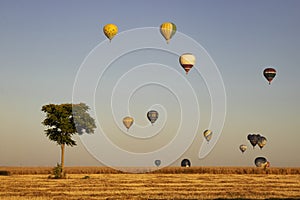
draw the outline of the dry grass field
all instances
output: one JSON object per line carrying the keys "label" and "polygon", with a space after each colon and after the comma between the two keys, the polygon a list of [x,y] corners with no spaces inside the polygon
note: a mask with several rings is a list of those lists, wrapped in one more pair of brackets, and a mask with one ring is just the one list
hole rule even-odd
{"label": "dry grass field", "polygon": [[67,167],[67,179],[47,179],[52,168],[10,168],[0,167],[0,171],[6,170],[12,173],[8,176],[0,176],[0,199],[15,200],[27,200],[72,199],[90,200],[97,199],[300,199],[300,168],[270,168],[266,171],[262,169],[248,167],[244,168],[224,167],[199,167],[183,168],[171,167],[148,173],[137,174],[121,173],[113,169],[102,167]]}

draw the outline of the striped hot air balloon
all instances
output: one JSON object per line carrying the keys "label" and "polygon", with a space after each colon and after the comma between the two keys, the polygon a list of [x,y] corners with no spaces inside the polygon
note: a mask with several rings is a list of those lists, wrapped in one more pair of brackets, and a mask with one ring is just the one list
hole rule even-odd
{"label": "striped hot air balloon", "polygon": [[176,25],[174,23],[168,22],[164,22],[166,23],[161,24],[160,29],[160,31],[164,38],[166,39],[167,43],[169,43],[170,39],[173,37],[176,32]]}
{"label": "striped hot air balloon", "polygon": [[269,83],[270,85],[272,81],[276,75],[277,72],[276,71],[274,68],[266,68],[265,70],[264,68],[263,74],[265,78],[266,78]]}
{"label": "striped hot air balloon", "polygon": [[127,132],[128,130],[132,125],[134,121],[135,120],[131,117],[128,116],[123,118],[123,122],[124,126],[127,128]]}
{"label": "striped hot air balloon", "polygon": [[195,65],[196,59],[194,55],[190,53],[184,53],[186,54],[182,54],[179,59],[179,61],[181,65],[184,69],[186,72],[187,75],[188,73],[193,66]]}
{"label": "striped hot air balloon", "polygon": [[147,116],[148,120],[151,122],[152,126],[154,122],[155,124],[155,122],[158,118],[159,115],[157,111],[153,110],[150,110],[147,114]]}

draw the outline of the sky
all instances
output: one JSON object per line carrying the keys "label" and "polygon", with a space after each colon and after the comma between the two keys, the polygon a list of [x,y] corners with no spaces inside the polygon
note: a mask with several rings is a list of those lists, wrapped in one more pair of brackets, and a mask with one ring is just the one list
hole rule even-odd
{"label": "sky", "polygon": [[[193,166],[254,166],[254,157],[265,156],[276,167],[300,167],[299,123],[300,119],[299,67],[300,37],[300,0],[260,0],[244,1],[234,0],[220,1],[216,0],[158,1],[133,0],[123,1],[77,1],[0,0],[0,101],[1,105],[0,122],[0,166],[53,166],[60,161],[60,148],[45,136],[42,122],[46,115],[40,111],[42,106],[49,103],[84,102],[90,106],[92,115],[96,120],[98,129],[93,136],[74,137],[79,145],[66,148],[66,166],[97,166],[106,165],[109,161],[100,162],[99,158],[106,160],[108,155],[114,163],[119,155],[97,141],[102,133],[111,141],[113,145],[130,152],[143,154],[132,159],[142,159],[148,156],[147,152],[155,152],[162,157],[151,157],[151,164],[155,158],[176,167],[184,157],[190,159]],[[211,150],[203,157],[199,159],[199,149],[206,144],[202,134],[205,129],[213,127],[215,122],[222,129],[214,134]],[[178,61],[178,53],[191,50],[197,57],[195,66],[186,76]],[[159,31],[159,25],[168,21],[175,23],[178,31],[167,45]],[[267,138],[268,142],[262,150],[257,147],[253,149],[246,137],[250,133],[259,133]],[[118,25],[119,32],[110,43],[101,30],[108,22]],[[277,70],[277,75],[270,86],[262,75],[263,69],[270,66]],[[160,114],[158,120],[152,127],[144,116],[151,107],[157,109]],[[135,123],[128,132],[122,124],[122,117],[129,114],[135,117]],[[173,147],[164,152],[164,147],[171,141],[175,141],[177,149]],[[249,147],[243,155],[239,150],[239,144],[245,144]],[[225,105],[226,114],[224,124],[222,122],[224,111],[217,106]],[[116,162],[123,166],[125,157]],[[109,63],[108,67],[103,65],[105,61]],[[101,67],[106,67],[101,75]],[[224,87],[224,91],[215,90]]]}

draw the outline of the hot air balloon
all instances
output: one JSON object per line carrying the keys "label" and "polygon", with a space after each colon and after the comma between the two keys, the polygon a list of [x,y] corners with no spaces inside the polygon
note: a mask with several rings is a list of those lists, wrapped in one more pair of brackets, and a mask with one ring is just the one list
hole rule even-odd
{"label": "hot air balloon", "polygon": [[164,22],[166,23],[161,24],[160,29],[160,31],[164,38],[166,39],[167,43],[169,43],[169,41],[173,36],[176,32],[176,25],[174,23],[168,22]]}
{"label": "hot air balloon", "polygon": [[210,130],[205,130],[203,133],[204,136],[207,141],[208,143],[212,137],[213,132]]}
{"label": "hot air balloon", "polygon": [[276,75],[276,70],[272,68],[267,68],[265,70],[264,68],[263,74],[264,76],[268,81],[270,85],[272,81]]}
{"label": "hot air balloon", "polygon": [[253,147],[253,148],[257,145],[259,136],[261,135],[257,134],[249,134],[247,137]]}
{"label": "hot air balloon", "polygon": [[181,167],[190,167],[191,166],[191,162],[187,159],[183,159],[181,162]]}
{"label": "hot air balloon", "polygon": [[108,24],[103,27],[103,31],[107,38],[111,41],[114,36],[118,33],[118,27],[114,24]]}
{"label": "hot air balloon", "polygon": [[128,116],[123,118],[123,122],[124,126],[127,128],[127,132],[128,130],[132,125],[134,121],[135,120],[131,117]]}
{"label": "hot air balloon", "polygon": [[261,167],[265,169],[270,166],[270,162],[269,161],[268,162],[266,158],[262,157],[256,157],[254,162],[257,167]]}
{"label": "hot air balloon", "polygon": [[252,134],[248,134],[247,137],[247,138],[250,142],[251,137],[252,139]]}
{"label": "hot air balloon", "polygon": [[243,154],[246,150],[247,148],[247,145],[243,144],[242,143],[239,147],[239,148]]}
{"label": "hot air balloon", "polygon": [[150,110],[147,114],[147,116],[148,120],[151,122],[152,126],[154,122],[155,124],[155,122],[158,118],[159,115],[157,111],[153,110]]}
{"label": "hot air balloon", "polygon": [[182,54],[179,59],[179,61],[181,65],[184,69],[186,72],[187,75],[188,73],[193,66],[195,65],[196,59],[194,55],[190,53],[184,53],[186,54]]}
{"label": "hot air balloon", "polygon": [[155,162],[154,162],[157,167],[160,166],[161,162],[161,160],[155,160]]}
{"label": "hot air balloon", "polygon": [[265,145],[267,143],[267,139],[263,136],[260,136],[258,139],[258,143],[257,141],[258,146],[262,149]]}

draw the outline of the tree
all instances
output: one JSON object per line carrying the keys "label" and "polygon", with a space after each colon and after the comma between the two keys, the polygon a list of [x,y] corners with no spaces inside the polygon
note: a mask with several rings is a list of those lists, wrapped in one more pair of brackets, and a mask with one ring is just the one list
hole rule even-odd
{"label": "tree", "polygon": [[46,119],[41,123],[47,127],[45,131],[46,136],[52,141],[56,142],[61,148],[61,168],[63,173],[64,168],[64,164],[65,146],[77,146],[76,141],[72,139],[72,136],[76,134],[76,133],[80,135],[86,133],[91,134],[89,133],[94,133],[95,127],[96,129],[95,121],[88,113],[89,108],[86,104],[82,103],[76,104],[72,104],[66,103],[68,104],[59,104],[61,105],[52,104],[44,105],[41,110],[46,113]]}

